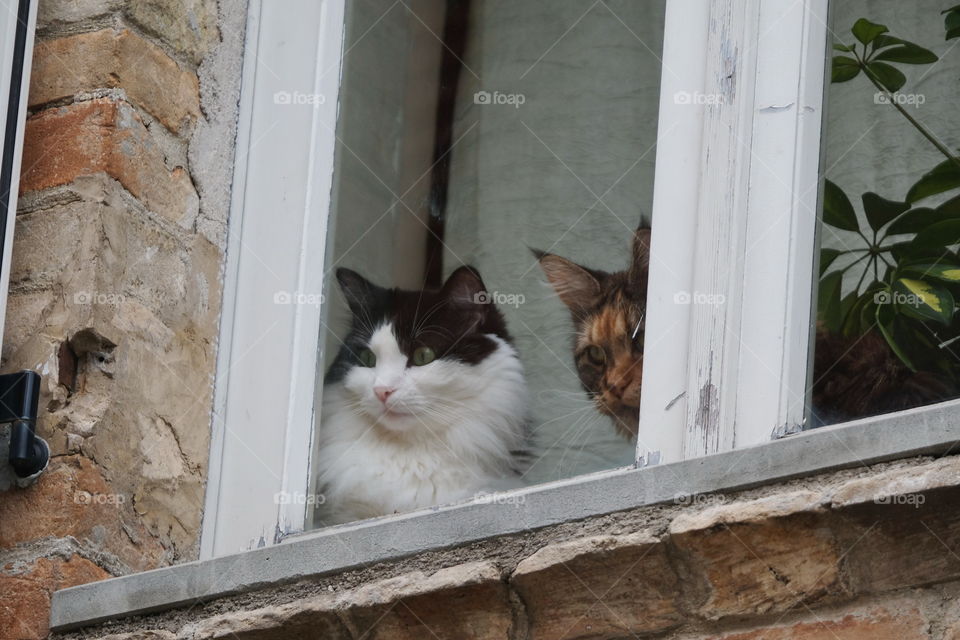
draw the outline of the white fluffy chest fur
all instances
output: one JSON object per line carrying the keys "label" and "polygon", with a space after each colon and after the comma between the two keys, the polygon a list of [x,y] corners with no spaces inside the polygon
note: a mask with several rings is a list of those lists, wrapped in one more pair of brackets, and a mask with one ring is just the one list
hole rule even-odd
{"label": "white fluffy chest fur", "polygon": [[[440,358],[425,366],[407,367],[388,325],[375,331],[369,345],[376,355],[375,367],[353,367],[341,381],[325,386],[317,461],[318,487],[326,502],[318,512],[320,524],[330,524],[402,512],[471,498],[480,493],[521,486],[511,452],[524,446],[527,399],[522,366],[513,348],[497,336],[487,336],[496,342],[496,349],[476,365]],[[372,390],[387,384],[396,391],[390,405],[400,413],[388,412]]]}

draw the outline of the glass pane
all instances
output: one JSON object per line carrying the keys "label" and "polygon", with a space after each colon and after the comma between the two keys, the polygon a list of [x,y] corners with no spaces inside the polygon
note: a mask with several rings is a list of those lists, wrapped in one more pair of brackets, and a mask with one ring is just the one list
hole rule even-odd
{"label": "glass pane", "polygon": [[893,0],[846,0],[832,3],[832,82],[828,85],[823,166],[826,180],[821,231],[820,276],[812,388],[812,427],[934,403],[956,396],[960,371],[960,330],[955,303],[960,295],[960,152],[960,131],[954,122],[960,66],[960,9],[941,13],[950,3],[928,0],[906,3]]}
{"label": "glass pane", "polygon": [[390,6],[370,0],[348,3],[332,213],[328,236],[322,366],[324,375],[313,464],[317,526],[463,500],[492,492],[632,464],[639,403],[648,244],[654,168],[664,2],[611,1],[592,5],[574,0],[509,1],[419,0]]}

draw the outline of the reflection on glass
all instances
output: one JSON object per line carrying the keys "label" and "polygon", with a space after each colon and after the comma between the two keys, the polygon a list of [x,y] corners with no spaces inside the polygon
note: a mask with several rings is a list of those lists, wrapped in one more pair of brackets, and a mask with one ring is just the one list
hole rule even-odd
{"label": "reflection on glass", "polygon": [[327,383],[318,392],[318,434],[313,459],[316,492],[315,527],[487,495],[489,500],[512,499],[492,492],[633,463],[638,410],[648,247],[655,150],[664,2],[611,1],[588,7],[578,0],[525,1],[420,0],[391,6],[369,0],[348,3],[332,213],[328,234],[323,369]]}
{"label": "reflection on glass", "polygon": [[960,9],[942,13],[943,2],[928,0],[906,3],[889,0],[845,0],[832,6],[832,81],[829,85],[825,137],[823,216],[812,395],[812,425],[817,426],[929,404],[957,396],[960,374],[960,328],[955,301],[960,295],[960,151],[960,135],[955,120],[960,52],[954,47],[960,34]]}

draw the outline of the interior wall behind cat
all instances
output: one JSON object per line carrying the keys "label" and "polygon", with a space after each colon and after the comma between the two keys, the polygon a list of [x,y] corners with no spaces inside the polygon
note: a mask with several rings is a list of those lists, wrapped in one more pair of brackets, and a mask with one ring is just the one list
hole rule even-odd
{"label": "interior wall behind cat", "polygon": [[[444,0],[410,0],[410,11],[399,3],[385,12],[380,0],[357,0],[347,4],[343,65],[331,214],[328,232],[324,316],[325,351],[333,357],[339,347],[350,315],[331,275],[336,266],[354,267],[379,285],[420,288],[423,278],[430,183],[442,44],[434,34],[443,33]],[[330,364],[321,357],[320,367]]]}
{"label": "interior wall behind cat", "polygon": [[476,265],[506,316],[526,369],[533,404],[535,463],[526,480],[541,481],[632,463],[634,447],[616,434],[609,419],[598,414],[579,386],[571,353],[572,327],[568,312],[546,283],[528,247],[552,251],[591,266],[614,271],[627,267],[631,234],[643,215],[648,223],[652,198],[664,11],[664,2],[613,1],[590,8],[577,0],[548,2],[474,1],[459,89],[451,171],[444,262],[446,274],[464,263]]}

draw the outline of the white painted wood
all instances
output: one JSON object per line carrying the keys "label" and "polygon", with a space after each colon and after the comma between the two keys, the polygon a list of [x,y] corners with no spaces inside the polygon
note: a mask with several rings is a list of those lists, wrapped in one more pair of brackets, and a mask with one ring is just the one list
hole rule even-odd
{"label": "white painted wood", "polygon": [[[671,16],[676,16],[678,30],[696,31],[703,18],[684,2],[669,4],[662,85],[665,94],[675,90],[674,64],[691,84],[685,100],[696,105],[701,127],[685,118],[681,107],[664,94],[661,101],[661,132],[680,121],[684,130],[669,133],[670,145],[659,146],[655,189],[653,248],[638,463],[672,462],[767,441],[775,431],[793,431],[802,424],[805,407],[819,177],[820,139],[826,45],[826,0],[715,0],[698,8],[709,12],[701,48],[690,42],[680,54],[671,50],[685,35],[671,32]],[[669,285],[674,285],[679,304],[671,304]],[[700,68],[694,59],[703,56]]]}
{"label": "white painted wood", "polygon": [[690,353],[687,395],[687,428],[684,439],[683,456],[688,458],[730,449],[733,445],[738,389],[735,382],[739,365],[740,306],[744,293],[742,289],[743,257],[747,219],[747,198],[751,159],[751,144],[759,0],[719,0],[711,3],[710,27],[707,39],[708,64],[704,91],[710,104],[705,115],[698,205],[693,285],[690,294]]}
{"label": "white painted wood", "polygon": [[[19,185],[29,85],[37,10],[37,0],[19,1],[9,1],[0,10],[0,147],[4,152],[3,162],[9,166],[10,184],[8,193],[0,194],[5,200],[6,218],[0,262],[0,309],[6,309]],[[20,94],[14,105],[15,113],[8,113],[12,92],[18,89]],[[16,46],[18,23],[21,28],[23,43],[19,53]],[[5,313],[0,313],[0,341],[3,334]]]}
{"label": "white painted wood", "polygon": [[684,295],[692,290],[695,247],[691,241],[696,234],[698,193],[700,175],[703,121],[707,107],[699,97],[703,96],[707,64],[707,37],[711,4],[697,0],[673,0],[666,7],[656,159],[653,207],[653,227],[644,356],[640,422],[637,445],[637,461],[640,466],[680,460],[687,421],[688,350],[691,306],[676,303]]}
{"label": "white painted wood", "polygon": [[761,6],[757,78],[755,93],[746,244],[744,257],[742,313],[738,375],[734,382],[740,395],[736,410],[735,447],[749,446],[767,441],[776,433],[796,432],[802,427],[806,409],[811,313],[815,260],[825,63],[827,55],[827,0],[765,0]]}
{"label": "white painted wood", "polygon": [[207,558],[275,543],[279,535],[304,530],[314,407],[323,262],[332,175],[345,0],[290,0],[281,11],[257,0],[250,4],[241,103],[234,190],[227,261],[209,481],[200,556]]}

